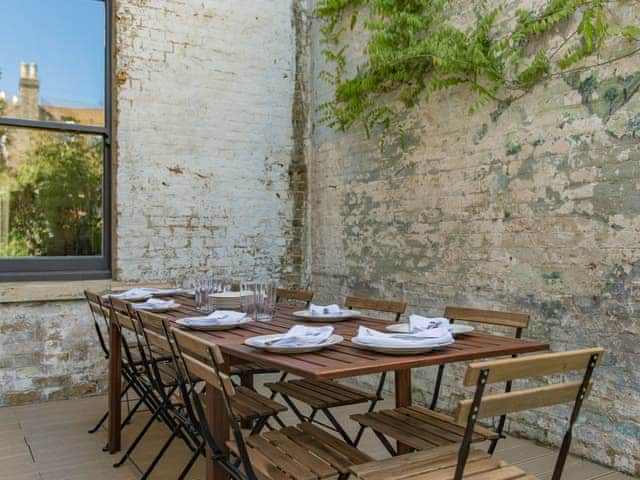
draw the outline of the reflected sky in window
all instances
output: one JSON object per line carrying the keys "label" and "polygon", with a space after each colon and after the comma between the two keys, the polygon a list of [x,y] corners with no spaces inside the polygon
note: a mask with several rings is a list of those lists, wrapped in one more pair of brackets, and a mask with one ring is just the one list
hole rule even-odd
{"label": "reflected sky in window", "polygon": [[4,91],[8,101],[19,92],[20,62],[37,63],[40,82],[40,104],[75,107],[104,107],[104,2],[97,0],[1,0],[0,7],[0,90]]}

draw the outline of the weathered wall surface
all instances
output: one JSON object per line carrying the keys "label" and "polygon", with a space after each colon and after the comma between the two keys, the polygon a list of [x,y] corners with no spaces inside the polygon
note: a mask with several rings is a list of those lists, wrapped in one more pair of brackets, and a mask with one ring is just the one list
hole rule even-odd
{"label": "weathered wall surface", "polygon": [[[294,12],[291,1],[251,0],[202,2],[198,1],[128,0],[117,3],[117,68],[121,82],[118,88],[117,259],[117,278],[127,280],[181,278],[186,272],[227,267],[238,276],[252,274],[255,261],[258,274],[273,271],[296,283],[302,261],[294,230],[301,227],[293,212],[297,193],[289,190],[294,142],[292,128],[296,53]],[[298,208],[296,216],[301,218],[304,209]]]}
{"label": "weathered wall surface", "polygon": [[[550,342],[553,350],[601,345],[607,349],[606,360],[596,376],[596,386],[577,427],[574,451],[633,473],[640,462],[640,346],[640,253],[638,242],[640,223],[640,55],[636,55],[621,62],[583,73],[571,80],[558,79],[542,85],[499,115],[494,105],[470,117],[467,112],[471,97],[461,89],[440,94],[410,113],[407,152],[390,143],[381,154],[376,138],[368,140],[359,129],[340,135],[315,121],[310,162],[309,227],[311,246],[311,281],[319,300],[334,301],[348,293],[405,299],[410,303],[409,313],[441,314],[447,304],[529,312],[533,321],[525,337]],[[546,442],[558,443],[568,410],[552,409],[513,418],[509,429]],[[451,408],[462,395],[459,372],[448,371],[442,407]],[[427,369],[415,373],[416,398],[430,397],[435,370]],[[363,44],[363,33],[357,30],[344,35],[353,59]],[[313,87],[315,106],[331,97],[329,87],[317,79]],[[322,68],[317,24],[313,29],[314,78]],[[636,8],[630,12],[640,20],[640,11]]]}
{"label": "weathered wall surface", "polygon": [[104,358],[100,349],[93,341],[96,336],[85,302],[55,302],[0,305],[0,406],[49,400],[92,394],[104,388]]}
{"label": "weathered wall surface", "polygon": [[[306,181],[304,158],[304,95],[295,68],[296,50],[295,31],[302,26],[301,12],[288,0],[236,0],[232,1],[166,0],[118,0],[116,13],[117,137],[115,208],[115,279],[127,281],[176,281],[195,271],[205,272],[228,268],[233,275],[273,274],[292,284],[299,284],[302,262],[302,242]],[[0,305],[0,405],[30,402],[90,393],[103,389],[105,369],[87,308],[83,302],[43,302]],[[293,129],[294,113],[298,123]]]}

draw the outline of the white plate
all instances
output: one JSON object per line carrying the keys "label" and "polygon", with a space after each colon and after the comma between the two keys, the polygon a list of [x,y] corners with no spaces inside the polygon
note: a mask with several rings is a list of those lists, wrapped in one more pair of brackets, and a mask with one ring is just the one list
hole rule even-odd
{"label": "white plate", "polygon": [[[473,326],[458,324],[452,324],[452,332],[453,336],[465,334],[472,332],[475,328]],[[386,330],[396,333],[409,333],[409,323],[396,323],[398,324],[387,325]]]}
{"label": "white plate", "polygon": [[131,302],[142,302],[147,300],[152,297],[151,293],[146,295],[141,296],[125,297],[120,297],[116,295],[107,295],[103,298],[108,298],[112,296],[117,299],[122,301]]}
{"label": "white plate", "polygon": [[139,308],[141,307],[136,307],[137,310],[143,310],[155,313],[160,312],[166,312],[170,310],[174,310],[180,307],[181,305],[182,304],[175,303],[174,304],[165,306],[147,307]]}
{"label": "white plate", "polygon": [[446,343],[439,345],[433,345],[422,347],[409,347],[405,348],[401,347],[387,347],[371,345],[358,342],[354,336],[351,341],[356,345],[366,349],[390,355],[410,355],[428,353],[435,349],[442,347],[451,345],[453,343]]}
{"label": "white plate", "polygon": [[265,346],[254,341],[257,339],[264,341],[275,340],[285,335],[283,334],[272,334],[268,335],[258,336],[245,339],[244,343],[249,346],[272,353],[287,354],[295,354],[313,352],[334,345],[341,343],[344,339],[341,335],[332,335],[324,343],[298,347],[285,347],[274,345]]}
{"label": "white plate", "polygon": [[361,314],[359,311],[347,309],[342,309],[339,314],[314,315],[308,310],[303,310],[294,312],[293,315],[297,317],[308,321],[319,322],[335,322],[349,319],[351,318],[360,316]]}
{"label": "white plate", "polygon": [[203,331],[215,331],[228,330],[236,328],[244,325],[253,321],[251,318],[247,317],[236,323],[217,325],[218,324],[204,325],[196,325],[185,323],[184,319],[180,319],[176,320],[176,324],[183,328],[187,329]]}

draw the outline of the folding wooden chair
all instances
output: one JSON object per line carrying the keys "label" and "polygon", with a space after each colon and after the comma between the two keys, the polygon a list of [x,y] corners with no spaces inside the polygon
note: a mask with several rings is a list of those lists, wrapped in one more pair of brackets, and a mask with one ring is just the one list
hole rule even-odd
{"label": "folding wooden chair", "polygon": [[[572,440],[572,432],[584,400],[589,395],[592,385],[592,373],[601,360],[604,352],[599,348],[553,353],[470,364],[464,379],[464,386],[477,386],[473,399],[459,401],[455,419],[457,424],[465,426],[461,443],[403,455],[381,461],[354,466],[350,470],[360,479],[365,480],[516,480],[537,480],[534,476],[504,462],[483,451],[471,448],[477,421],[483,418],[506,415],[510,413],[573,402],[569,423],[559,450],[551,480],[560,480]],[[550,378],[545,386],[489,395],[484,395],[485,385],[500,382],[542,377],[557,374],[564,374],[573,371],[582,371],[581,380],[552,383]]]}
{"label": "folding wooden chair", "polygon": [[[375,394],[334,381],[321,381],[305,379],[298,379],[290,381],[264,384],[273,392],[282,395],[289,406],[301,421],[316,421],[317,412],[322,412],[332,424],[328,427],[337,431],[348,444],[357,446],[366,427],[362,424],[353,441],[333,415],[330,409],[342,406],[364,403],[369,403],[368,412],[373,412],[378,401],[382,399],[381,395],[386,378],[386,371],[381,374]],[[405,311],[407,304],[401,301],[371,299],[355,297],[348,297],[345,301],[345,306],[350,309],[358,309],[395,314],[394,320],[397,322]],[[291,400],[291,398],[311,406],[311,414],[305,417]]]}
{"label": "folding wooden chair", "polygon": [[[154,408],[153,400],[148,395],[148,387],[141,381],[140,374],[142,361],[137,352],[137,347],[128,344],[122,346],[122,365],[123,388],[120,396],[121,400],[133,389],[139,398],[121,423],[121,428],[129,424],[132,417],[144,403],[150,409]],[[98,294],[88,291],[84,291],[88,303],[100,345],[107,360],[110,355],[108,337],[110,330],[111,307],[108,300],[103,300]],[[108,412],[105,412],[98,422],[88,433],[95,433],[108,418]]]}
{"label": "folding wooden chair", "polygon": [[[113,466],[117,468],[124,464],[132,454],[155,421],[160,420],[169,430],[172,434],[177,431],[176,435],[184,436],[183,432],[179,430],[173,410],[173,396],[178,387],[177,376],[165,373],[170,369],[171,356],[163,349],[155,345],[147,345],[136,312],[130,303],[110,296],[111,320],[120,333],[122,339],[121,344],[126,361],[136,366],[135,372],[137,382],[144,387],[143,394],[144,401],[149,402],[152,414],[123,455]],[[163,453],[161,450],[141,478],[147,478],[156,465]],[[159,373],[162,369],[163,373],[161,379]]]}
{"label": "folding wooden chair", "polygon": [[[427,449],[461,441],[464,430],[457,425],[451,417],[435,412],[444,373],[445,365],[439,365],[430,408],[416,405],[413,406],[354,415],[350,417],[363,426],[370,427],[391,454],[395,456],[395,451],[386,437],[395,439],[417,450]],[[529,324],[529,315],[525,314],[447,306],[443,315],[453,323],[458,320],[483,324],[515,328],[515,338],[521,338],[523,330]],[[489,453],[493,453],[504,429],[505,417],[501,416],[495,432],[481,427],[476,428],[474,441],[490,440]],[[511,382],[506,382],[505,392],[511,391]]]}
{"label": "folding wooden chair", "polygon": [[209,427],[201,396],[194,391],[191,396],[193,407],[198,417],[201,434],[212,452],[213,457],[234,479],[249,480],[316,480],[328,478],[346,479],[349,475],[349,467],[355,464],[369,462],[371,458],[314,425],[307,423],[259,434],[251,434],[245,438],[241,429],[236,408],[238,391],[227,374],[221,371],[224,359],[217,346],[197,336],[174,328],[172,332],[184,367],[192,375],[196,375],[221,392],[230,423],[233,439],[223,446],[217,444]]}

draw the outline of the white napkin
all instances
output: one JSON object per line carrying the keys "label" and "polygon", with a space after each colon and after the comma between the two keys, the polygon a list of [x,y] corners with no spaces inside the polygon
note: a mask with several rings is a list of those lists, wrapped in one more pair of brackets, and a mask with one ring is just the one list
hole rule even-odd
{"label": "white napkin", "polygon": [[180,323],[189,326],[200,326],[223,325],[232,325],[238,323],[246,318],[246,313],[224,310],[218,310],[206,316],[196,317],[188,317],[180,319]]}
{"label": "white napkin", "polygon": [[437,338],[445,336],[448,333],[452,332],[452,328],[448,319],[443,317],[429,318],[414,314],[409,317],[409,332],[413,334],[418,333],[425,337]]}
{"label": "white napkin", "polygon": [[177,304],[172,300],[164,300],[151,298],[142,303],[134,303],[132,304],[135,309],[147,309],[149,310],[165,308],[171,308]]}
{"label": "white napkin", "polygon": [[323,343],[330,338],[334,330],[332,326],[311,327],[302,325],[295,325],[283,336],[279,339],[273,340],[254,339],[256,344],[264,346],[291,347],[300,347],[316,345]]}
{"label": "white napkin", "polygon": [[358,343],[374,346],[397,348],[415,348],[445,345],[453,343],[453,338],[448,329],[439,329],[441,334],[435,338],[432,334],[431,329],[409,334],[399,333],[383,333],[360,325],[357,336],[353,338]]}
{"label": "white napkin", "polygon": [[341,314],[342,310],[337,304],[332,304],[327,306],[317,305],[311,304],[309,308],[310,313],[314,316],[337,315]]}
{"label": "white napkin", "polygon": [[177,288],[167,289],[163,289],[144,287],[130,289],[124,292],[108,295],[110,296],[124,300],[131,298],[139,298],[147,296],[158,295],[160,296],[165,295],[171,295],[182,292],[182,289]]}

